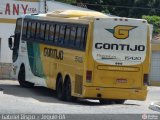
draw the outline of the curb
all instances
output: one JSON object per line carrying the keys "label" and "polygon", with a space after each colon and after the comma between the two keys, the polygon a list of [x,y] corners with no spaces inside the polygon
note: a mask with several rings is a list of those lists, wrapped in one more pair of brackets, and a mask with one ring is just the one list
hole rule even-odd
{"label": "curb", "polygon": [[150,109],[160,112],[160,102],[152,102],[149,107],[149,109]]}

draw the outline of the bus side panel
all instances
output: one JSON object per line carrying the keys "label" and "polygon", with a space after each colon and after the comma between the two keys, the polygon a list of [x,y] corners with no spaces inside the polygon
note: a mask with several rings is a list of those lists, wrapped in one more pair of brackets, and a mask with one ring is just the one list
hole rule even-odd
{"label": "bus side panel", "polygon": [[72,87],[72,94],[76,95],[76,79],[83,81],[83,77],[84,65],[85,58],[84,55],[85,53],[80,51],[74,50],[58,47],[41,44],[40,46],[41,54],[42,67],[45,75],[46,77],[46,82],[48,87],[52,89],[56,89],[56,80],[59,73],[62,75],[63,81],[65,80],[66,76],[67,76],[70,78]]}

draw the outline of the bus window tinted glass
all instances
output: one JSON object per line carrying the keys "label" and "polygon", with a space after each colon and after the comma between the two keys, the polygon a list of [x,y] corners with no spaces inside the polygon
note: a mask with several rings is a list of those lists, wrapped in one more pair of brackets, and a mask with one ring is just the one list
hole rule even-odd
{"label": "bus window tinted glass", "polygon": [[32,24],[30,20],[28,23],[27,32],[27,37],[29,40],[31,32],[31,28]]}
{"label": "bus window tinted glass", "polygon": [[49,39],[49,32],[50,24],[46,24],[45,35],[45,41],[48,41]]}
{"label": "bus window tinted glass", "polygon": [[83,49],[85,49],[86,45],[86,41],[87,37],[86,39],[87,32],[87,28],[85,27],[84,26],[82,30],[82,34],[81,47]]}
{"label": "bus window tinted glass", "polygon": [[27,34],[27,21],[25,19],[23,25],[22,37],[24,38],[28,37],[26,36]]}
{"label": "bus window tinted glass", "polygon": [[35,37],[36,26],[36,22],[32,22],[31,31],[31,33],[30,38],[34,39]]}
{"label": "bus window tinted glass", "polygon": [[80,44],[82,36],[82,28],[80,27],[78,27],[77,30],[76,43],[76,48],[80,48]]}
{"label": "bus window tinted glass", "polygon": [[38,22],[37,21],[36,33],[36,38],[37,40],[40,39],[40,25],[42,25]]}
{"label": "bus window tinted glass", "polygon": [[74,25],[72,28],[71,26],[71,31],[70,38],[69,42],[70,46],[74,46],[75,39],[76,35],[76,27]]}
{"label": "bus window tinted glass", "polygon": [[65,35],[65,40],[64,42],[68,47],[69,41],[70,36],[71,28],[70,26],[66,26]]}
{"label": "bus window tinted glass", "polygon": [[55,24],[51,24],[50,26],[49,35],[49,41],[52,41],[53,43],[55,31]]}
{"label": "bus window tinted glass", "polygon": [[60,27],[61,26],[57,24],[56,27],[55,36],[54,43],[58,43],[59,35]]}
{"label": "bus window tinted glass", "polygon": [[44,40],[45,32],[45,23],[41,23],[40,30],[40,39],[43,40]]}
{"label": "bus window tinted glass", "polygon": [[65,25],[61,25],[60,28],[60,32],[59,37],[58,44],[63,44],[64,42],[65,29]]}

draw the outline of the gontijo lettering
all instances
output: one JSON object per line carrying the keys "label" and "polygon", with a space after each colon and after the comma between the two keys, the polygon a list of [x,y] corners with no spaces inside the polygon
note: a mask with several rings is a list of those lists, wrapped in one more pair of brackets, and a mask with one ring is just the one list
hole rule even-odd
{"label": "gontijo lettering", "polygon": [[59,60],[63,60],[63,56],[64,52],[61,50],[54,49],[50,48],[44,48],[44,56],[54,58]]}
{"label": "gontijo lettering", "polygon": [[136,45],[132,46],[128,44],[117,44],[103,43],[95,43],[95,48],[97,49],[101,49],[114,50],[129,51],[145,51],[145,46],[143,45]]}

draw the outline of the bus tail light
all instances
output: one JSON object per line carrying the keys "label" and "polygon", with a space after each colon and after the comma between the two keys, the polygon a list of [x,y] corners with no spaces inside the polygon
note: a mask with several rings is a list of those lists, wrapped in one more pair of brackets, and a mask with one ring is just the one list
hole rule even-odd
{"label": "bus tail light", "polygon": [[149,83],[148,74],[144,74],[143,79],[143,84],[145,85],[149,85]]}
{"label": "bus tail light", "polygon": [[92,78],[92,71],[86,71],[86,82],[91,82]]}

